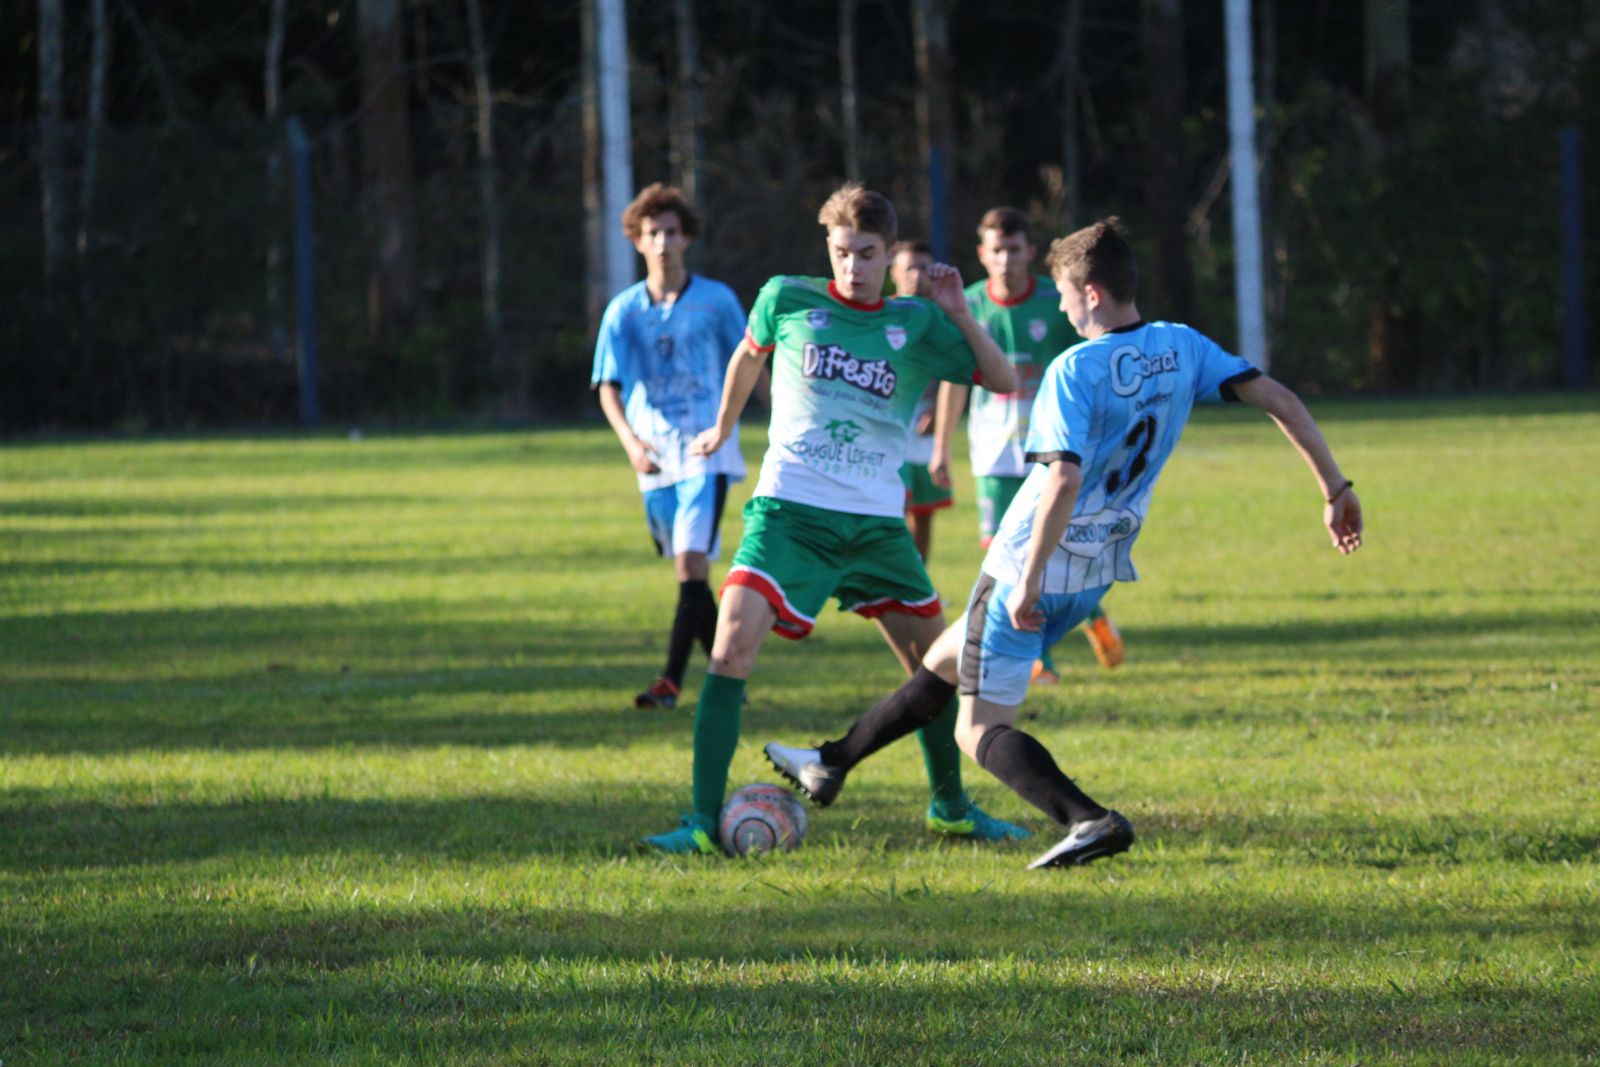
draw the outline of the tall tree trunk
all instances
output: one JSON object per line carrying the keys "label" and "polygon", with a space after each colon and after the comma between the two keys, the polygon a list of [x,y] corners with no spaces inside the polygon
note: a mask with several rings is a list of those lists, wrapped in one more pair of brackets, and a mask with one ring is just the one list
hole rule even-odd
{"label": "tall tree trunk", "polygon": [[702,147],[698,41],[693,0],[675,0],[675,16],[677,57],[678,119],[673,128],[674,141],[673,152],[677,181],[691,203],[697,203],[702,196]]}
{"label": "tall tree trunk", "polygon": [[860,181],[862,174],[856,48],[856,0],[839,0],[839,28],[838,35],[844,168],[847,179]]}
{"label": "tall tree trunk", "polygon": [[416,305],[415,226],[411,151],[399,0],[359,0],[362,106],[360,121],[365,204],[373,260],[368,286],[369,333],[380,346],[388,346],[413,320]]}
{"label": "tall tree trunk", "polygon": [[919,84],[916,106],[918,138],[922,167],[922,212],[926,235],[938,259],[947,260],[950,254],[948,219],[953,147],[953,136],[948,19],[954,0],[913,0],[912,8],[916,66]]}
{"label": "tall tree trunk", "polygon": [[64,269],[67,243],[65,215],[66,179],[63,79],[63,16],[61,0],[39,0],[39,109],[41,186],[43,229],[43,263],[45,278],[52,283],[59,282]]}
{"label": "tall tree trunk", "polygon": [[[91,0],[91,59],[82,178],[80,187],[78,229],[76,245],[81,267],[87,258],[91,236],[94,193],[98,177],[100,148],[104,127],[106,78],[110,59],[111,29],[106,10],[106,0]],[[87,286],[87,273],[85,269],[83,276]]]}
{"label": "tall tree trunk", "polygon": [[1069,232],[1082,226],[1082,171],[1079,124],[1080,120],[1079,90],[1081,79],[1081,35],[1083,0],[1066,0],[1061,28],[1062,114],[1062,155],[1067,217],[1066,228]]}
{"label": "tall tree trunk", "polygon": [[1153,295],[1162,315],[1181,321],[1192,321],[1194,310],[1192,271],[1189,259],[1187,237],[1189,161],[1182,126],[1186,85],[1182,0],[1143,0],[1140,13],[1147,86],[1150,93],[1146,147],[1146,202],[1154,244]]}
{"label": "tall tree trunk", "polygon": [[501,215],[496,182],[493,131],[493,101],[489,77],[487,47],[483,29],[480,0],[466,0],[476,101],[476,130],[478,153],[478,179],[483,218],[482,277],[481,281],[486,330],[489,342],[491,375],[499,395],[499,409],[504,416],[520,412],[522,400],[506,362],[503,341],[501,298]]}
{"label": "tall tree trunk", "polygon": [[[1402,147],[1409,102],[1410,63],[1409,0],[1364,0],[1366,105],[1372,133],[1372,153],[1367,165],[1375,183]],[[1414,302],[1406,295],[1402,253],[1391,247],[1383,258],[1368,313],[1367,339],[1369,362],[1375,384],[1384,389],[1414,389],[1420,379],[1422,353],[1409,336],[1409,324],[1415,317]],[[1375,213],[1380,220],[1397,208],[1393,194],[1381,194]]]}
{"label": "tall tree trunk", "polygon": [[585,259],[585,303],[589,338],[596,337],[606,301],[606,260],[601,165],[601,136],[599,106],[599,68],[596,0],[581,0],[581,104],[583,139],[582,172],[582,197],[584,213]]}
{"label": "tall tree trunk", "polygon": [[266,134],[269,146],[266,169],[268,236],[265,260],[266,292],[269,342],[274,360],[284,360],[287,355],[287,330],[282,283],[283,261],[282,235],[283,221],[284,157],[281,131],[278,126],[280,108],[282,55],[285,30],[286,0],[271,0],[263,76]]}

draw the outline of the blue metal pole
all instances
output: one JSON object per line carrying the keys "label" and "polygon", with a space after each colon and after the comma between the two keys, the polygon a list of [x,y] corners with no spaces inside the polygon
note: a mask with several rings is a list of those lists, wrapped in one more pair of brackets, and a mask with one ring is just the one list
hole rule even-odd
{"label": "blue metal pole", "polygon": [[1583,257],[1581,151],[1580,131],[1575,127],[1566,127],[1560,133],[1562,208],[1562,268],[1564,293],[1563,342],[1563,382],[1569,388],[1581,388],[1588,383],[1588,371],[1586,345],[1586,296]]}
{"label": "blue metal pole", "polygon": [[946,178],[947,170],[943,149],[936,145],[931,148],[928,165],[930,169],[930,231],[928,238],[936,261],[949,262],[950,251],[947,223],[949,193]]}
{"label": "blue metal pole", "polygon": [[310,427],[318,424],[316,299],[310,170],[310,143],[297,116],[286,120],[286,135],[292,162],[295,242],[295,264],[299,352],[300,417],[303,425]]}

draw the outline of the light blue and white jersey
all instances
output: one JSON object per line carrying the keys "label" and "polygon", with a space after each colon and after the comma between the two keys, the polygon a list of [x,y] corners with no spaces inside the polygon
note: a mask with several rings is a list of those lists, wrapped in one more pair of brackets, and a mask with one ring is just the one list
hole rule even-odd
{"label": "light blue and white jersey", "polygon": [[1159,321],[1128,326],[1066,350],[1048,367],[1033,409],[1026,448],[1032,467],[1004,516],[982,568],[1001,583],[1020,581],[1046,472],[1044,465],[1061,457],[1079,462],[1083,478],[1070,524],[1046,566],[1044,593],[1075,593],[1120,581],[1138,580],[1130,552],[1142,528],[1156,480],[1181,435],[1195,401],[1220,390],[1224,399],[1233,399],[1231,386],[1260,375],[1246,360],[1226,352],[1204,335],[1186,326]]}
{"label": "light blue and white jersey", "polygon": [[745,314],[735,294],[726,284],[693,274],[673,303],[653,303],[645,281],[627,288],[610,302],[602,319],[594,359],[592,384],[615,383],[619,388],[627,420],[634,433],[653,447],[659,473],[637,475],[641,491],[659,488],[705,474],[728,474],[731,480],[743,479],[746,472],[736,429],[725,444],[709,458],[690,455],[687,447],[697,434],[715,424],[728,362],[744,336]]}

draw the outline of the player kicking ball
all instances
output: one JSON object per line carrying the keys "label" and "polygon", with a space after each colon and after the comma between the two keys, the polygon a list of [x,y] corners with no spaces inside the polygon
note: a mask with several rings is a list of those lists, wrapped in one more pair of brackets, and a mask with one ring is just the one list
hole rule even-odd
{"label": "player kicking ball", "polygon": [[[1073,341],[1072,327],[1060,308],[1060,297],[1053,280],[1033,274],[1036,249],[1028,217],[1017,208],[1002,206],[989,209],[978,222],[976,253],[987,277],[968,286],[965,293],[974,316],[999,345],[1017,371],[1021,386],[1008,394],[981,387],[971,388],[968,430],[970,459],[975,481],[981,547],[988,549],[1001,519],[1029,471],[1025,451],[1030,414],[1047,365]],[[966,385],[941,385],[932,470],[948,475],[950,435],[970,394]],[[1096,657],[1108,669],[1120,665],[1125,653],[1122,637],[1106,612],[1097,607],[1082,628]],[[1048,644],[1031,669],[1034,684],[1054,685],[1061,679]]]}
{"label": "player kicking ball", "polygon": [[[769,353],[773,358],[770,442],[752,498],[744,510],[744,533],[725,581],[708,673],[700,694],[694,730],[692,810],[676,829],[644,839],[647,846],[670,853],[717,853],[716,828],[740,731],[742,694],[763,643],[772,630],[795,640],[807,636],[827,599],[876,623],[908,674],[915,668],[944,628],[940,603],[903,519],[904,489],[899,475],[915,406],[930,379],[972,381],[976,375],[1004,390],[1016,386],[1012,368],[966,308],[959,272],[944,264],[929,268],[931,298],[883,298],[884,278],[899,224],[889,200],[853,183],[838,189],[820,211],[833,278],[774,276],[761,290],[727,372],[716,422],[692,442],[691,452],[712,456],[729,437]],[[953,701],[919,724],[932,796],[926,824],[937,832],[992,839],[1028,834],[981,811],[962,791]]]}
{"label": "player kicking ball", "polygon": [[1127,818],[1095,801],[1061,770],[1041,743],[1013,725],[1028,688],[1030,666],[1044,647],[1087,618],[1115,581],[1137,580],[1130,553],[1143,525],[1154,485],[1198,398],[1215,392],[1266,411],[1312,469],[1325,501],[1322,519],[1336,549],[1346,555],[1360,547],[1363,524],[1360,503],[1310,415],[1294,393],[1185,325],[1142,321],[1135,303],[1137,261],[1112,218],[1055,241],[1048,260],[1070,323],[1085,339],[1050,364],[1040,389],[1026,443],[1031,470],[998,527],[963,618],[943,632],[912,679],[863,715],[843,738],[810,750],[770,744],[764,749],[776,768],[823,806],[837,798],[848,772],[863,759],[937,715],[959,684],[958,743],[970,757],[1065,829],[1065,837],[1029,865],[1034,868],[1082,864],[1128,850],[1135,839]]}

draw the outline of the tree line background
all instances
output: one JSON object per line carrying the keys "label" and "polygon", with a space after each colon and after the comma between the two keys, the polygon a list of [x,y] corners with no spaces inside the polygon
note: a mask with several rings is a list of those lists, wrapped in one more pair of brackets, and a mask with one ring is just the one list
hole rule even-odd
{"label": "tree line background", "polygon": [[[41,0],[0,6],[0,206],[0,432],[252,425],[293,420],[297,398],[291,212],[283,123],[295,115],[310,134],[323,411],[335,419],[554,419],[586,410],[591,338],[603,300],[599,168],[593,0],[252,0]],[[1107,213],[1124,217],[1142,257],[1144,312],[1194,323],[1228,345],[1234,341],[1222,15],[1213,0],[828,0],[797,4],[678,0],[627,5],[634,179],[687,185],[706,216],[691,266],[729,282],[747,303],[769,274],[827,272],[815,208],[845,176],[860,177],[896,200],[906,236],[932,233],[929,159],[947,160],[952,259],[976,278],[972,226],[985,208],[1005,202],[1028,210],[1047,239]],[[1558,130],[1600,131],[1600,0],[1256,0],[1253,14],[1272,371],[1305,392],[1508,390],[1550,387],[1560,380],[1561,319]],[[1585,182],[1588,230],[1600,219],[1600,181]],[[1600,279],[1590,239],[1587,278]]]}

